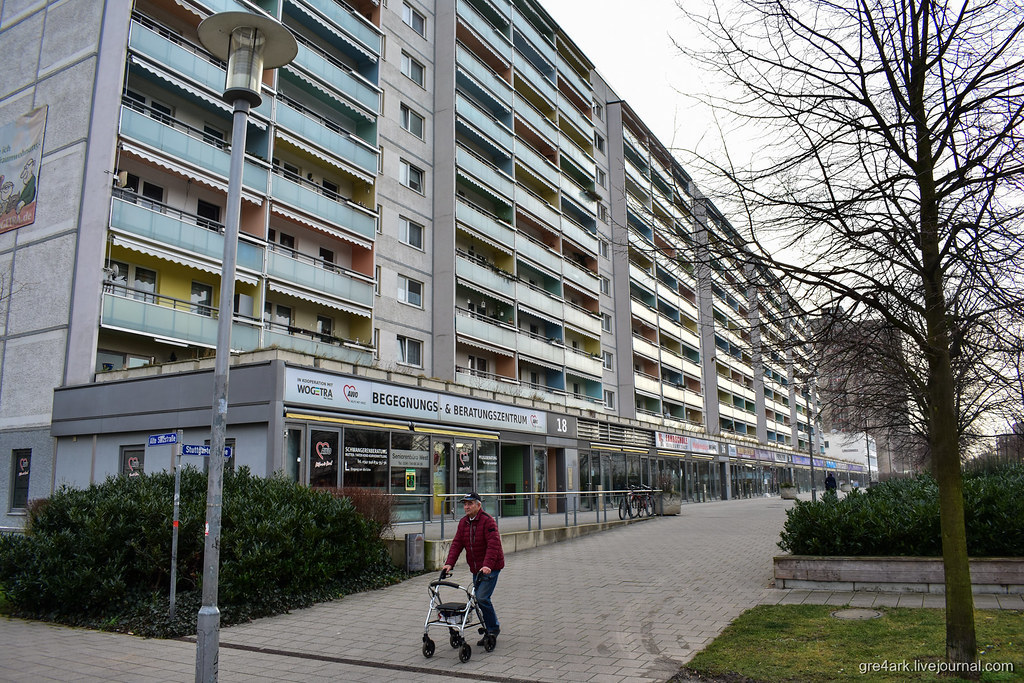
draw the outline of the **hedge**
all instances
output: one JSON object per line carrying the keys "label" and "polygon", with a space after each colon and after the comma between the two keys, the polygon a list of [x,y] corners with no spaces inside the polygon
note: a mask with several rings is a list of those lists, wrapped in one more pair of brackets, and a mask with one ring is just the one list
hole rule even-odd
{"label": "hedge", "polygon": [[[182,470],[178,546],[176,619],[168,619],[173,497],[173,475],[165,472],[134,477],[113,477],[84,489],[62,488],[52,496],[31,506],[27,534],[0,536],[0,586],[14,615],[157,636],[194,634],[201,598],[207,476],[191,467]],[[223,625],[272,614],[400,580],[405,575],[393,565],[380,536],[380,525],[359,515],[351,501],[277,477],[256,477],[243,467],[237,472],[224,475],[218,604]]]}

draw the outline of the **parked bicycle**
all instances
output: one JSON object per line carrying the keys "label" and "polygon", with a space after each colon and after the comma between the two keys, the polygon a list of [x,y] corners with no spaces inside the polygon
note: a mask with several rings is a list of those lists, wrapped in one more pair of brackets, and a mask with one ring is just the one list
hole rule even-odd
{"label": "parked bicycle", "polygon": [[654,501],[653,490],[648,487],[631,485],[629,493],[625,494],[620,501],[619,506],[619,514],[620,520],[648,515],[653,516],[655,508]]}

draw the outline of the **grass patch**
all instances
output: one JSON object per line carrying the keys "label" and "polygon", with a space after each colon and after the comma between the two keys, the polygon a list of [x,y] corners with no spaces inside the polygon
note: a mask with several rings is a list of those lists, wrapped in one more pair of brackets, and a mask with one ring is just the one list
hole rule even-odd
{"label": "grass patch", "polygon": [[[944,660],[945,630],[944,609],[875,608],[884,614],[878,619],[851,621],[833,618],[829,614],[840,607],[815,605],[762,605],[744,612],[704,650],[696,655],[678,679],[687,681],[686,674],[729,680],[821,682],[854,679],[864,681],[952,681],[961,679],[926,671],[914,671],[915,663],[920,667],[936,666]],[[1024,611],[976,610],[975,618],[980,663],[1011,663],[1013,671],[981,673],[981,681],[1018,681],[1024,673]],[[900,665],[906,661],[909,671],[865,671],[862,666],[885,663]]]}

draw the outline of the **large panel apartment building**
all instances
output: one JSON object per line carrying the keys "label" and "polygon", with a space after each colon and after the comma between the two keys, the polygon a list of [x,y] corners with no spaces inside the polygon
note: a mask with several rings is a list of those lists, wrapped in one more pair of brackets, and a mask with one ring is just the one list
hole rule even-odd
{"label": "large panel apartment building", "polygon": [[[8,66],[0,95],[0,132],[34,108],[48,107],[35,222],[0,234],[0,322],[0,481],[5,527],[21,526],[26,503],[65,483],[80,487],[112,475],[166,469],[172,451],[147,437],[182,430],[187,444],[209,440],[213,353],[218,315],[233,314],[229,426],[230,466],[286,475],[313,486],[376,486],[411,495],[609,490],[644,481],[687,501],[770,494],[781,481],[808,482],[814,405],[797,381],[811,371],[806,355],[771,350],[802,332],[794,301],[771,277],[709,254],[708,243],[730,231],[727,220],[573,42],[535,0],[138,0],[133,3],[66,0],[2,5],[0,36]],[[270,14],[292,30],[300,49],[293,63],[265,75],[263,101],[249,116],[234,301],[218,301],[231,130],[230,108],[221,99],[225,66],[200,45],[196,26],[211,13],[240,10]],[[856,481],[863,476],[855,465],[815,460]],[[508,497],[500,514],[521,514],[523,498]],[[443,498],[436,497],[427,514],[443,512]]]}

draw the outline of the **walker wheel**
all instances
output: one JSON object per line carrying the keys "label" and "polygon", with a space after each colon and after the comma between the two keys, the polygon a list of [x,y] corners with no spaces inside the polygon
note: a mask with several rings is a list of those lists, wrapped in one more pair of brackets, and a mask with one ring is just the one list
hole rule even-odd
{"label": "walker wheel", "polygon": [[491,652],[495,649],[496,645],[496,636],[490,634],[485,636],[484,648],[486,652]]}
{"label": "walker wheel", "polygon": [[453,648],[457,648],[461,646],[464,642],[463,638],[458,632],[450,634],[450,646]]}
{"label": "walker wheel", "polygon": [[464,663],[469,661],[471,657],[472,652],[471,647],[468,643],[463,643],[459,651],[459,660]]}
{"label": "walker wheel", "polygon": [[430,639],[425,637],[422,648],[422,652],[425,658],[428,658],[432,657],[435,651],[435,643]]}

